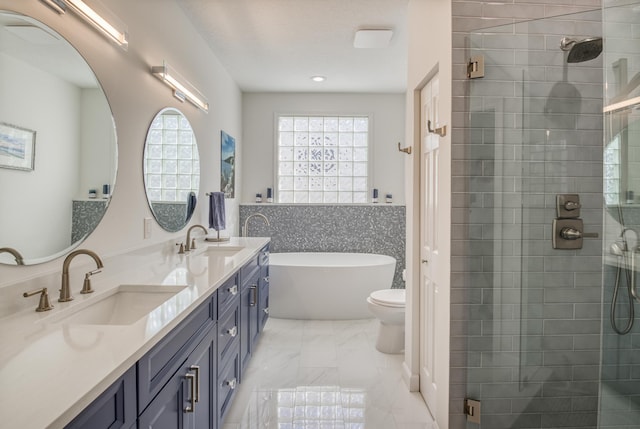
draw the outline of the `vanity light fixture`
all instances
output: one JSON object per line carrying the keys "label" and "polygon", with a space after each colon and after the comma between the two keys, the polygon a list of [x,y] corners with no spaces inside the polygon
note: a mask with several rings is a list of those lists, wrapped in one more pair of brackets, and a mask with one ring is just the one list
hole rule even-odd
{"label": "vanity light fixture", "polygon": [[209,105],[204,96],[192,85],[164,61],[162,66],[152,66],[152,74],[162,81],[174,90],[174,96],[183,102],[187,100],[205,112],[209,111]]}
{"label": "vanity light fixture", "polygon": [[66,3],[62,0],[40,0],[42,1],[48,6],[59,14],[64,14],[66,11]]}
{"label": "vanity light fixture", "polygon": [[64,14],[68,6],[81,17],[125,50],[128,48],[128,37],[125,25],[115,16],[107,11],[107,9],[96,0],[92,0],[93,3],[99,6],[102,12],[109,15],[109,21],[82,0],[40,0],[60,14]]}

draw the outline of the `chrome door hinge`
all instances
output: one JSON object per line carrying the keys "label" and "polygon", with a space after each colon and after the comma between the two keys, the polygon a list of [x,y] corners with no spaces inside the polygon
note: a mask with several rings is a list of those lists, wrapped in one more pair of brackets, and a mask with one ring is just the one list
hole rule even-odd
{"label": "chrome door hinge", "polygon": [[464,414],[467,415],[467,421],[474,423],[480,424],[481,409],[481,405],[480,401],[467,398],[465,398],[464,403]]}
{"label": "chrome door hinge", "polygon": [[485,76],[484,65],[484,55],[472,56],[467,64],[467,77],[470,79],[482,78]]}

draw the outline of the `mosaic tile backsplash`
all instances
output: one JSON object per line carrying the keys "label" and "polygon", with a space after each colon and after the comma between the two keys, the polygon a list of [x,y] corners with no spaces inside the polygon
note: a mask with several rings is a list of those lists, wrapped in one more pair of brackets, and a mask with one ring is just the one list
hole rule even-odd
{"label": "mosaic tile backsplash", "polygon": [[72,232],[71,243],[75,243],[93,231],[103,217],[108,200],[102,199],[98,199],[94,200],[74,200],[72,207]]}
{"label": "mosaic tile backsplash", "polygon": [[273,204],[249,204],[240,206],[240,226],[244,225],[245,219],[253,213],[263,213],[269,220],[270,226],[266,226],[262,219],[256,217],[250,220],[248,227],[248,236],[271,236],[271,252],[343,252],[384,254],[396,258],[396,269],[392,288],[404,288],[402,273],[405,267],[405,205],[295,205]]}

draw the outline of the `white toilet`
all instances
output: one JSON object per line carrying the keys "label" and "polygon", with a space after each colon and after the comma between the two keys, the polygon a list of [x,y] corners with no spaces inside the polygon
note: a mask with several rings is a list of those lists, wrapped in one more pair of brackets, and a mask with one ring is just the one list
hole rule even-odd
{"label": "white toilet", "polygon": [[405,315],[405,289],[383,289],[371,293],[367,300],[369,309],[380,321],[380,326],[377,340],[376,347],[380,352],[394,354],[401,353],[404,349]]}

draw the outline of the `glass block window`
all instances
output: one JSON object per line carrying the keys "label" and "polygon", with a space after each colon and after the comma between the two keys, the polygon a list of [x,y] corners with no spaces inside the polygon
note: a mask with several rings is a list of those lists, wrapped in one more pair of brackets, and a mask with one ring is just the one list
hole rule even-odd
{"label": "glass block window", "polygon": [[369,149],[368,144],[369,118],[365,116],[295,116],[278,116],[277,155],[277,202],[285,203],[366,203],[368,192],[368,169]]}
{"label": "glass block window", "polygon": [[199,189],[199,159],[197,147],[194,135],[188,120],[182,115],[170,113],[165,113],[156,117],[150,127],[145,148],[145,162],[144,166],[145,182],[150,201],[177,202],[185,202],[192,189]]}

